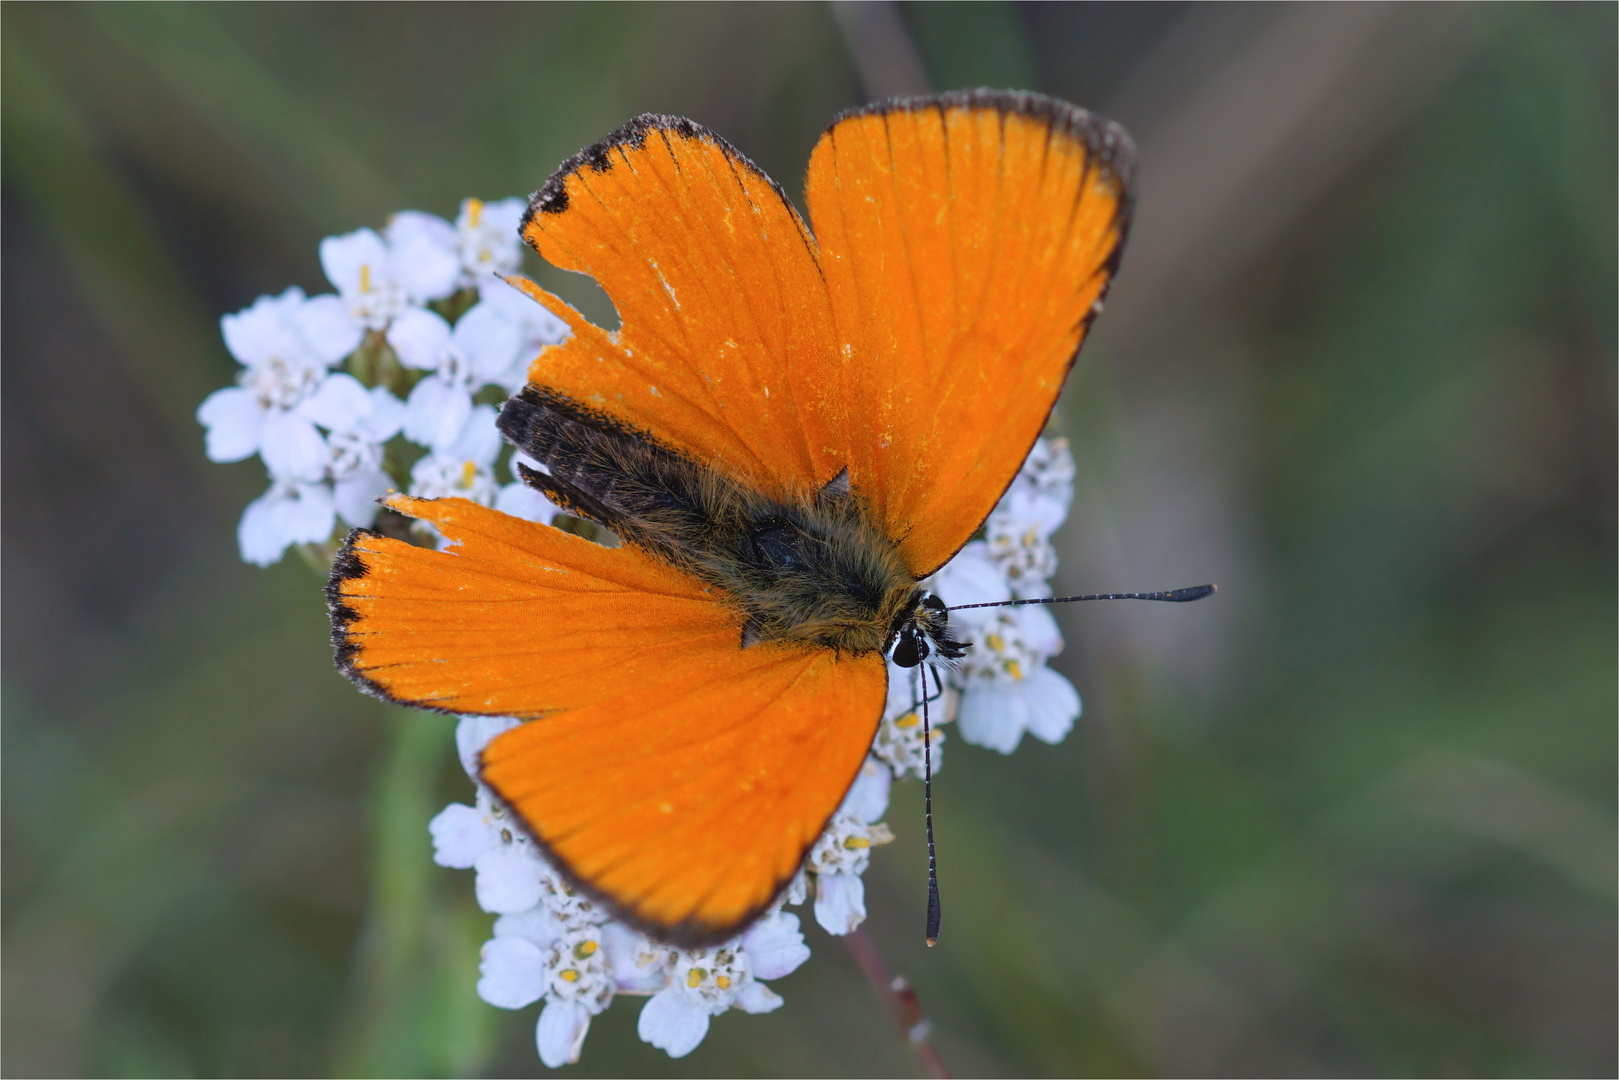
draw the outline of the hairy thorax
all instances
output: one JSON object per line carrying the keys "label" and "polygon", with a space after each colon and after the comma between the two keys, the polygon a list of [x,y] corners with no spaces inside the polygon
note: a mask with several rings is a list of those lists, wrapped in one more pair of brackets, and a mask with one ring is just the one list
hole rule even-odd
{"label": "hairy thorax", "polygon": [[857,653],[883,651],[917,609],[922,594],[901,554],[849,486],[846,471],[823,488],[774,499],[665,447],[647,435],[536,386],[530,386],[506,404],[499,421],[504,437],[547,468],[546,474],[519,465],[521,478],[566,510],[610,529],[624,540],[719,588],[745,615],[740,646],[770,641],[799,643]]}

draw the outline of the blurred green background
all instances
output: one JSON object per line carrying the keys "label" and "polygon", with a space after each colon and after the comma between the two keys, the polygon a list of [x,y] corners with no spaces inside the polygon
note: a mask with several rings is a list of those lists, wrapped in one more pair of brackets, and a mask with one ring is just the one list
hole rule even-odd
{"label": "blurred green background", "polygon": [[[1063,746],[1026,744],[1009,759],[952,742],[936,796],[947,925],[938,949],[921,948],[920,790],[898,786],[889,818],[900,838],[869,874],[872,938],[919,989],[944,1060],[961,1075],[1614,1075],[1616,1062],[1615,6],[860,5],[7,5],[3,20],[4,1072],[8,1075],[536,1074],[532,1009],[504,1014],[475,999],[476,949],[491,922],[471,904],[471,875],[432,866],[425,820],[467,790],[445,723],[364,700],[331,669],[318,576],[295,557],[265,572],[238,562],[234,523],[265,482],[260,464],[208,464],[194,408],[235,373],[217,319],[291,283],[321,292],[317,241],[411,207],[452,216],[461,197],[527,194],[567,155],[640,111],[679,112],[719,130],[796,194],[813,139],[837,110],[889,93],[985,84],[1043,89],[1123,121],[1141,145],[1139,222],[1114,293],[1058,410],[1080,462],[1076,510],[1059,538],[1062,591],[1221,583],[1220,597],[1188,609],[1097,605],[1063,611],[1066,671],[1088,712]],[[810,928],[811,962],[778,985],[788,1004],[772,1016],[724,1015],[696,1054],[675,1063],[634,1038],[635,1001],[618,1003],[595,1023],[576,1075],[901,1075],[917,1071],[840,942]]]}

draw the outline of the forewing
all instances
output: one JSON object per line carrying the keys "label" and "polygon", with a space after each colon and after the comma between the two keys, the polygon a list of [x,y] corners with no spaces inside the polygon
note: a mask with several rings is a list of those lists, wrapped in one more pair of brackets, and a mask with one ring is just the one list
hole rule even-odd
{"label": "forewing", "polygon": [[740,153],[709,130],[682,118],[646,115],[567,161],[533,199],[522,229],[525,239],[553,265],[593,276],[615,303],[623,325],[612,334],[590,324],[567,305],[527,282],[523,287],[571,326],[570,340],[545,351],[531,366],[529,380],[652,434],[675,448],[771,492],[811,489],[833,478],[844,465],[835,440],[839,417],[828,413],[839,401],[823,377],[834,347],[831,314],[812,238],[780,189]]}
{"label": "forewing", "polygon": [[483,753],[483,779],[511,806],[560,867],[624,918],[663,941],[696,946],[733,937],[787,885],[852,783],[869,748],[886,698],[886,668],[881,658],[764,644],[740,648],[742,615],[696,581],[628,547],[610,549],[458,499],[393,498],[390,507],[435,524],[452,542],[445,552],[423,549],[361,530],[350,536],[328,587],[340,667],[363,686],[391,700],[453,712],[516,716],[528,721],[497,738]]}
{"label": "forewing", "polygon": [[840,340],[840,383],[854,489],[868,496],[920,577],[942,565],[977,529],[1009,484],[1042,428],[1114,271],[1129,222],[1132,148],[1122,129],[1063,102],[1033,94],[974,91],[890,102],[846,115],[829,128],[811,156],[806,195]]}
{"label": "forewing", "polygon": [[328,589],[339,668],[367,689],[392,701],[448,711],[532,718],[614,697],[626,682],[645,681],[670,670],[694,670],[713,661],[721,643],[737,652],[743,618],[702,584],[630,547],[608,549],[557,529],[517,519],[462,499],[425,500],[394,496],[388,506],[436,525],[455,543],[446,552],[423,548],[365,531],[354,532],[338,557]]}

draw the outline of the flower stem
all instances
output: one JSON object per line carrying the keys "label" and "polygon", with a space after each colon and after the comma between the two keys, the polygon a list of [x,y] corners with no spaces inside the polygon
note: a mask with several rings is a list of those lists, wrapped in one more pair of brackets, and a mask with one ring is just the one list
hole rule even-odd
{"label": "flower stem", "polygon": [[862,971],[886,1004],[902,1039],[916,1051],[929,1075],[936,1078],[947,1078],[951,1076],[930,1040],[931,1022],[926,1018],[917,995],[906,979],[889,973],[875,945],[863,929],[857,929],[843,937]]}

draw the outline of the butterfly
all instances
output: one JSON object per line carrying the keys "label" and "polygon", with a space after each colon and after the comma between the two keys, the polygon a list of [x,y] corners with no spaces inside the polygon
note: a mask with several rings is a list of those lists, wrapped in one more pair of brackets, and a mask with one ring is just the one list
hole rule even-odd
{"label": "butterfly", "polygon": [[532,361],[526,387],[502,408],[500,432],[544,470],[519,466],[522,479],[567,511],[620,537],[615,548],[460,499],[387,498],[386,506],[438,528],[448,545],[436,551],[358,529],[342,545],[327,588],[338,668],[370,694],[421,708],[522,719],[482,751],[481,777],[561,871],[623,920],[665,943],[699,948],[733,938],[782,894],[858,775],[885,707],[889,659],[909,668],[962,655],[943,604],[921,586],[973,537],[1011,482],[1042,429],[1115,273],[1131,218],[1133,147],[1123,128],[1055,98],[978,90],[888,101],[839,115],[813,148],[805,187],[806,223],[777,184],[718,135],[684,118],[645,114],[566,161],[531,200],[521,235],[550,264],[594,277],[617,306],[622,327],[609,333],[530,281],[511,279],[572,331]]}

